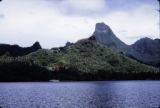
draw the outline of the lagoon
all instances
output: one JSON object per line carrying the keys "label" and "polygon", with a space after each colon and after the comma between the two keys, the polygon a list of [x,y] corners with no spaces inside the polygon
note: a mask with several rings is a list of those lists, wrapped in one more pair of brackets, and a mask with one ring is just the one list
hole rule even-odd
{"label": "lagoon", "polygon": [[4,83],[0,83],[0,108],[158,108],[160,105],[160,81],[92,81],[88,82],[22,82]]}

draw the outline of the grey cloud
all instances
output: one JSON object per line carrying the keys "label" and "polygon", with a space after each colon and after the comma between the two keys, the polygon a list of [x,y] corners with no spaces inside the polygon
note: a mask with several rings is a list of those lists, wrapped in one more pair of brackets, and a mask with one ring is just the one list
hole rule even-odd
{"label": "grey cloud", "polygon": [[54,8],[58,8],[56,9],[61,13],[65,15],[74,16],[97,16],[102,15],[102,16],[106,14],[108,12],[107,10],[107,6],[105,5],[106,0],[85,0],[87,1],[83,0],[85,1],[81,0],[83,1],[77,0],[45,0],[50,3],[48,4]]}

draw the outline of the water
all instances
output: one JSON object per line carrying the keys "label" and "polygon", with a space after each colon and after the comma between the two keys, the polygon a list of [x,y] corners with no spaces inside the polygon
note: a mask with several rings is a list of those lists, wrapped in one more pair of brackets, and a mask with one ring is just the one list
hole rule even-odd
{"label": "water", "polygon": [[37,83],[33,82],[29,83],[0,83],[0,108],[158,108],[159,105],[160,107],[160,81],[104,81],[102,82],[61,82],[55,83],[51,82]]}

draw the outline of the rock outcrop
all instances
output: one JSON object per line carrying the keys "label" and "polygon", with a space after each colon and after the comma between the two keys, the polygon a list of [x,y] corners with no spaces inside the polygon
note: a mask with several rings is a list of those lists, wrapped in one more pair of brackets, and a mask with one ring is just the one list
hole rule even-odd
{"label": "rock outcrop", "polygon": [[109,26],[103,23],[97,23],[95,28],[95,32],[93,33],[93,37],[95,37],[96,41],[102,44],[115,50],[124,51],[128,49],[128,46],[119,39],[118,39]]}

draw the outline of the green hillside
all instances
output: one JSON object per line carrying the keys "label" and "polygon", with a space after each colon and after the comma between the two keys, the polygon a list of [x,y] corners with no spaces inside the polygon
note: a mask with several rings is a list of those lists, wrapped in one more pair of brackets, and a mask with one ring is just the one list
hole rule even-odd
{"label": "green hillside", "polygon": [[45,49],[42,49],[25,56],[21,57],[9,57],[5,55],[0,58],[1,63],[3,63],[22,62],[31,65],[29,66],[35,65],[45,69],[51,73],[47,74],[50,75],[50,79],[72,80],[97,80],[118,79],[156,79],[160,78],[159,75],[158,69],[142,64],[139,63],[127,57],[121,53],[117,53],[108,48],[107,48],[102,45],[90,40],[84,39],[85,40],[81,40],[74,44],[69,45],[64,47],[57,48],[53,48],[49,50]]}

